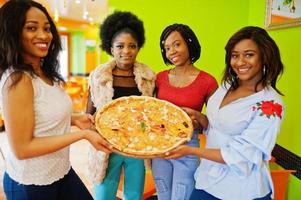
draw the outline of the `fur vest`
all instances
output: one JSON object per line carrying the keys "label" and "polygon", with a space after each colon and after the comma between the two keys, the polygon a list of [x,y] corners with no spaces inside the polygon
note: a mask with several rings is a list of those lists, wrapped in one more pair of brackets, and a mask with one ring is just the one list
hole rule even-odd
{"label": "fur vest", "polygon": [[[91,72],[89,79],[89,87],[91,100],[96,108],[97,110],[107,103],[112,100],[114,94],[113,85],[113,78],[112,71],[116,65],[114,60],[113,60],[101,65]],[[108,161],[109,155],[101,151],[94,150],[94,146],[90,145],[88,157],[88,176],[91,181],[98,184],[102,182],[106,174],[106,170],[108,165]],[[139,90],[142,94],[142,96],[152,96],[155,86],[155,74],[149,67],[144,64],[135,61],[134,65],[133,72],[135,76],[135,81]]]}

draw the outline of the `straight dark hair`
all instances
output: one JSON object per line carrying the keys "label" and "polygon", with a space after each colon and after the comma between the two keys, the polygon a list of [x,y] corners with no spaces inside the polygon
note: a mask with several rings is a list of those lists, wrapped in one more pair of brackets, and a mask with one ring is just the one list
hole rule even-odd
{"label": "straight dark hair", "polygon": [[[46,16],[50,24],[50,30],[53,36],[49,49],[48,55],[41,60],[41,68],[46,77],[53,81],[57,82],[64,81],[60,74],[58,72],[59,68],[58,55],[61,48],[61,40],[55,25],[52,19],[48,13],[45,7],[41,5],[41,4],[31,0],[11,0],[6,3],[0,8],[0,78],[6,69],[11,68],[17,72],[21,72],[25,71],[30,73],[31,75],[35,74],[31,63],[25,63],[23,58],[21,55],[22,50],[21,41],[22,32],[26,21],[26,14],[31,7],[35,7],[42,11]],[[12,86],[18,83],[22,76],[22,73],[16,73],[16,76],[15,76],[11,86]]]}
{"label": "straight dark hair", "polygon": [[172,63],[167,59],[165,50],[164,45],[166,39],[172,32],[176,31],[180,33],[186,43],[188,47],[189,55],[191,63],[193,63],[197,61],[200,57],[201,51],[201,47],[199,42],[195,34],[189,26],[184,24],[179,24],[175,23],[166,27],[163,31],[160,37],[160,45],[162,57],[166,65],[172,65]]}

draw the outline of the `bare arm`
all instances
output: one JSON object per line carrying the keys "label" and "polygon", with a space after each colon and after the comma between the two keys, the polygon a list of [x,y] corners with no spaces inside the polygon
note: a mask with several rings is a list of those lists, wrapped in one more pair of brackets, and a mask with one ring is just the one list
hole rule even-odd
{"label": "bare arm", "polygon": [[3,91],[3,112],[5,120],[5,124],[9,142],[15,155],[20,159],[30,158],[43,155],[57,151],[81,139],[88,139],[97,149],[101,149],[109,152],[104,141],[96,132],[89,130],[79,131],[58,136],[38,137],[34,137],[33,135],[35,123],[34,119],[33,92],[33,88],[31,80],[27,75],[23,75],[20,81],[12,88],[8,88],[11,83],[10,79],[6,81]]}
{"label": "bare arm", "polygon": [[185,145],[183,145],[167,153],[166,157],[163,157],[167,159],[172,159],[177,158],[188,155],[194,155],[200,157],[198,158],[202,158],[224,164],[225,162],[221,154],[220,149],[209,149],[193,147]]}

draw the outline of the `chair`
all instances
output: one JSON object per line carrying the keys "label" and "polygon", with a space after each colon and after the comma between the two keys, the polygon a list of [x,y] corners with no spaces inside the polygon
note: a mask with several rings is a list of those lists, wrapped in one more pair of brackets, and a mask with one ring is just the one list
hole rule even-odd
{"label": "chair", "polygon": [[73,112],[76,113],[82,113],[85,111],[88,95],[88,83],[87,78],[83,77],[79,77],[75,76],[77,77],[70,77],[68,81],[66,82],[65,89],[67,93],[68,93],[72,100],[73,106]]}
{"label": "chair", "polygon": [[67,82],[65,89],[68,95],[71,97],[72,101],[72,108],[74,113],[79,113],[81,112],[83,108],[82,107],[82,88],[81,86],[74,83]]}
{"label": "chair", "polygon": [[296,172],[295,170],[275,169],[273,170],[271,170],[271,174],[274,186],[274,200],[285,200],[286,198],[286,192],[288,181],[289,175],[294,172]]}
{"label": "chair", "polygon": [[200,132],[198,136],[200,143],[200,148],[205,148],[206,142],[206,135],[201,133]]}

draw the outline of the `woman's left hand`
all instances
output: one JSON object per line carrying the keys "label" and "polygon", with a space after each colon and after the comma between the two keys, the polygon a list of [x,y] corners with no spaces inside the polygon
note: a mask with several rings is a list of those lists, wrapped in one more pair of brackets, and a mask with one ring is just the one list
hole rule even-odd
{"label": "woman's left hand", "polygon": [[188,155],[193,155],[193,151],[192,147],[186,145],[182,145],[178,147],[177,148],[166,153],[164,157],[162,158],[167,159],[174,159]]}
{"label": "woman's left hand", "polygon": [[72,123],[70,124],[74,125],[83,130],[86,129],[96,130],[96,129],[94,125],[94,117],[92,115],[88,114],[83,114],[79,115],[76,115],[72,116]]}

